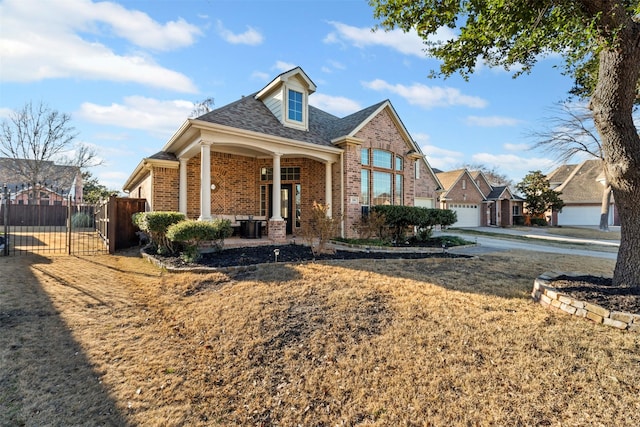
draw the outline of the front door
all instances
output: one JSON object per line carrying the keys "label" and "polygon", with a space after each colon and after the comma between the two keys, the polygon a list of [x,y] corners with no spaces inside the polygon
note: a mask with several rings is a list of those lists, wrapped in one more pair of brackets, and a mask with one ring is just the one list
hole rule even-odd
{"label": "front door", "polygon": [[[293,234],[293,221],[295,220],[295,216],[293,210],[293,201],[292,192],[293,188],[292,184],[281,184],[281,207],[280,214],[282,218],[286,221],[286,234]],[[272,217],[273,215],[272,203],[269,203],[269,217]],[[273,186],[269,184],[269,194],[272,195],[273,193]]]}

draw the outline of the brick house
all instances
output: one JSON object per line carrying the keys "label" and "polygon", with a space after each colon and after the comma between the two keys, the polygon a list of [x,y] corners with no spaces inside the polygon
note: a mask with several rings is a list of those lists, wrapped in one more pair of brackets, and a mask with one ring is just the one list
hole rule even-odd
{"label": "brick house", "polygon": [[[572,164],[559,166],[547,176],[551,188],[562,193],[560,197],[565,204],[562,210],[546,213],[552,225],[566,226],[575,225],[598,225],[600,220],[603,192],[605,188],[606,181],[604,174],[602,161],[598,159],[590,159],[578,164]],[[609,209],[608,225],[620,225],[619,217],[614,198],[612,194]]]}
{"label": "brick house", "polygon": [[141,161],[122,188],[133,197],[146,198],[149,210],[170,210],[183,212],[190,218],[200,219],[246,217],[261,220],[266,225],[268,237],[276,242],[285,240],[287,234],[297,234],[308,221],[313,201],[329,205],[328,215],[341,219],[341,235],[354,238],[353,226],[370,206],[378,204],[395,204],[435,207],[439,182],[417,144],[412,139],[390,102],[386,100],[340,119],[309,104],[309,98],[317,87],[299,66],[278,76],[258,92],[184,123],[159,152]]}
{"label": "brick house", "polygon": [[481,171],[471,171],[464,168],[446,172],[440,172],[436,174],[444,189],[439,196],[439,208],[444,209],[450,209],[457,213],[457,221],[453,226],[460,227],[495,226],[505,227],[512,226],[517,222],[517,218],[522,216],[523,199],[512,193],[508,186],[493,185]]}
{"label": "brick house", "polygon": [[31,159],[17,159],[2,157],[0,161],[0,186],[6,185],[11,194],[10,199],[11,204],[38,205],[66,205],[70,196],[76,202],[81,202],[83,197],[83,182],[81,170],[78,166],[59,165],[47,160],[36,161]]}

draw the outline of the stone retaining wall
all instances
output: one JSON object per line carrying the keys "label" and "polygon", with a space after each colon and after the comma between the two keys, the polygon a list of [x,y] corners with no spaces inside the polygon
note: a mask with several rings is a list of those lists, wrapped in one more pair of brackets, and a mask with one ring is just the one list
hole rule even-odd
{"label": "stone retaining wall", "polygon": [[640,332],[640,315],[625,312],[611,311],[597,305],[581,301],[574,299],[567,295],[561,293],[561,290],[552,287],[550,283],[560,276],[581,276],[585,274],[571,273],[558,273],[546,272],[535,279],[532,294],[532,298],[544,306],[552,309],[564,312],[571,315],[586,318],[595,322],[623,330]]}

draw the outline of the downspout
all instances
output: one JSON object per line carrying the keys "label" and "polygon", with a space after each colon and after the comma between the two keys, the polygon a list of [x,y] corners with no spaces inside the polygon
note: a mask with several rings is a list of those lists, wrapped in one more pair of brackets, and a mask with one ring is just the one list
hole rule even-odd
{"label": "downspout", "polygon": [[341,237],[345,239],[345,222],[344,199],[344,162],[343,158],[344,154],[344,151],[340,151],[340,180],[341,184],[340,193],[341,208],[340,206],[341,218]]}

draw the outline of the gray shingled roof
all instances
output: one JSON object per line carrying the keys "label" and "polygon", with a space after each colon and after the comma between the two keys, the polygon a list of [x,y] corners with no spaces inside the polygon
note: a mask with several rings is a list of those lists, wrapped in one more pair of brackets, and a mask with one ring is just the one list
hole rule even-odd
{"label": "gray shingled roof", "polygon": [[[51,161],[42,161],[40,165],[40,176],[38,180],[42,183],[46,183],[47,187],[55,189],[57,188],[67,192],[71,189],[74,179],[79,172],[79,168],[75,166],[56,165]],[[20,176],[18,172],[19,168],[16,166],[16,162],[28,163],[34,165],[36,161],[32,160],[22,159],[0,158],[0,187],[7,185],[11,191],[15,191],[16,187],[21,188],[28,185],[26,177]]]}
{"label": "gray shingled roof", "polygon": [[287,127],[282,124],[260,100],[255,99],[255,93],[198,117],[199,120],[279,137],[326,146],[331,146],[331,140],[349,134],[386,101],[373,105],[343,118],[339,118],[315,107],[309,105],[309,130],[305,131]]}
{"label": "gray shingled roof", "polygon": [[561,186],[555,190],[562,192],[561,199],[566,203],[600,203],[603,194],[604,186],[598,180],[603,171],[603,165],[601,160],[597,159],[593,160],[587,160],[574,168],[572,172]]}
{"label": "gray shingled roof", "polygon": [[163,151],[160,151],[156,153],[149,157],[149,159],[164,160],[176,161],[178,160],[174,153],[171,153]]}
{"label": "gray shingled roof", "polygon": [[486,198],[491,200],[496,199],[498,199],[507,187],[508,186],[494,186],[496,187],[492,187],[492,189],[488,195],[487,194]]}
{"label": "gray shingled roof", "polygon": [[561,166],[560,166],[553,171],[547,175],[547,180],[551,183],[557,183],[559,184],[564,182],[571,174],[578,165],[574,164],[570,165],[566,164]]}

